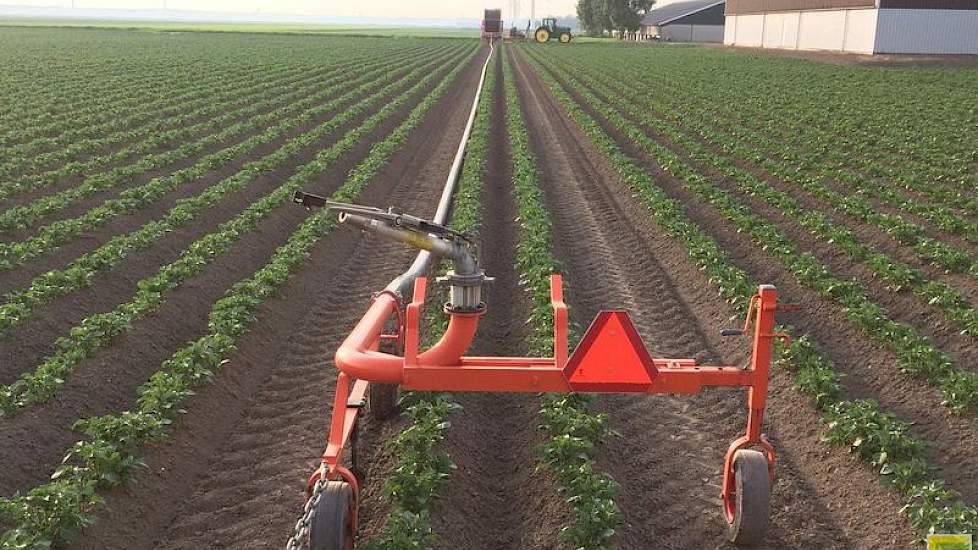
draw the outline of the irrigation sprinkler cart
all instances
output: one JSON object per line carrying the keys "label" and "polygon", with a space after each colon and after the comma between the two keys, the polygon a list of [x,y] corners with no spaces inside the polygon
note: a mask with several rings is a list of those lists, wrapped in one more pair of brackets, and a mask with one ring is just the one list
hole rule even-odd
{"label": "irrigation sprinkler cart", "polygon": [[[748,418],[745,434],[731,443],[725,456],[722,501],[730,541],[748,544],[762,540],[768,526],[770,490],[775,478],[775,449],[760,430],[765,407],[773,340],[787,336],[773,332],[777,298],[775,286],[762,285],[752,299],[743,329],[721,331],[723,335],[748,334],[753,323],[753,353],[747,366],[703,366],[690,359],[652,358],[625,310],[599,312],[573,353],[568,356],[568,319],[560,275],[551,275],[551,301],[554,313],[554,357],[471,357],[463,355],[473,339],[479,320],[488,307],[481,297],[481,287],[488,279],[478,267],[467,238],[443,226],[407,215],[367,207],[327,203],[324,199],[298,192],[294,200],[309,207],[326,205],[340,213],[340,221],[452,260],[455,268],[445,279],[450,287],[450,299],[444,306],[450,323],[439,343],[422,351],[420,321],[427,288],[426,277],[414,278],[413,297],[408,304],[391,287],[375,296],[367,311],[337,351],[334,362],[339,369],[327,446],[320,467],[309,477],[307,495],[314,512],[310,530],[310,545],[313,550],[351,549],[357,523],[359,485],[356,477],[340,460],[355,434],[358,417],[374,384],[394,384],[408,390],[435,391],[552,392],[695,394],[707,386],[747,387]],[[379,351],[383,342],[395,343],[396,354]],[[385,334],[385,327],[393,325],[394,331]]]}

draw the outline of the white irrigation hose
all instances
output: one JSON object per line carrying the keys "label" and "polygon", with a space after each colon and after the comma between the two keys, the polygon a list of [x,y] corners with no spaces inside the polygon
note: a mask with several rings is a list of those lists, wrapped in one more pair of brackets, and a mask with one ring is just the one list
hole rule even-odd
{"label": "white irrigation hose", "polygon": [[[456,185],[459,178],[461,166],[465,155],[465,150],[477,112],[482,90],[490,61],[491,61],[494,49],[494,43],[490,40],[490,51],[484,64],[468,119],[449,173],[435,214],[432,221],[437,224],[443,225],[446,223]],[[403,296],[409,291],[415,279],[427,271],[432,255],[427,251],[421,251],[407,270],[396,278],[387,286],[387,290],[398,292]]]}

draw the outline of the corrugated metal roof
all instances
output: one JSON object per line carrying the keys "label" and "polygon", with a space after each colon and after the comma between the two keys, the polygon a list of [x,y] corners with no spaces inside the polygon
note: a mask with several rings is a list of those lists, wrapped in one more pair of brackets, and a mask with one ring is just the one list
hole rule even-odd
{"label": "corrugated metal roof", "polygon": [[668,23],[676,19],[690,15],[709,8],[719,4],[724,4],[724,1],[710,0],[685,0],[687,1],[676,2],[654,9],[646,15],[641,24],[647,26],[656,26]]}

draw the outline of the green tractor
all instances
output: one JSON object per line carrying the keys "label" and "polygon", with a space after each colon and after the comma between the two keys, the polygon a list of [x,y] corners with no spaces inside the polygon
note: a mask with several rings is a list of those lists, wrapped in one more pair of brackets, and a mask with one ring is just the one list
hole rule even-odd
{"label": "green tractor", "polygon": [[571,29],[568,27],[563,27],[557,26],[557,22],[556,18],[544,18],[541,25],[536,30],[533,35],[536,42],[541,43],[545,43],[553,39],[557,39],[561,43],[569,43],[572,38]]}

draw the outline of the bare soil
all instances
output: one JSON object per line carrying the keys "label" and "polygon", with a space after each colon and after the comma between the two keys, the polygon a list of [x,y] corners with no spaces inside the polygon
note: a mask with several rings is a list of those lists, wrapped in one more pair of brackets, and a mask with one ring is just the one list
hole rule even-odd
{"label": "bare soil", "polygon": [[[326,437],[336,373],[331,357],[376,292],[408,265],[413,253],[342,226],[325,237],[277,296],[262,304],[255,324],[230,359],[188,403],[168,442],[148,448],[134,484],[108,492],[96,520],[68,547],[82,549],[223,549],[283,547],[302,508],[306,477],[317,467]],[[562,265],[573,325],[580,333],[600,309],[627,308],[653,355],[693,358],[703,364],[743,364],[751,348],[746,338],[720,338],[719,331],[741,322],[676,240],[665,233],[567,115],[520,52],[508,50],[553,226],[554,250]],[[600,396],[596,407],[622,435],[601,442],[597,466],[621,484],[617,502],[624,516],[614,541],[623,550],[728,548],[719,497],[723,456],[728,444],[745,430],[744,392],[714,389],[695,396]],[[286,204],[114,343],[84,362],[52,401],[0,420],[0,494],[10,495],[45,481],[79,433],[70,428],[76,418],[131,409],[138,386],[176,350],[205,332],[210,307],[231,285],[259,268],[309,214]],[[458,466],[430,511],[438,549],[564,549],[559,534],[571,517],[565,498],[545,471],[536,470],[540,442],[538,394],[456,394],[464,409],[453,416],[444,446]],[[625,153],[642,166],[756,281],[776,281],[784,300],[806,304],[785,319],[810,334],[843,373],[847,396],[872,398],[914,424],[914,435],[939,445],[938,474],[972,502],[978,498],[978,462],[969,443],[978,436],[973,420],[947,416],[935,391],[896,372],[893,355],[853,330],[840,309],[799,284],[782,264],[732,229],[722,216],[595,115]],[[774,371],[765,430],[778,450],[778,480],[774,490],[772,531],[763,549],[906,549],[917,537],[899,512],[903,502],[861,461],[820,441],[824,427],[817,412],[792,387],[788,372]],[[191,223],[131,257],[87,288],[40,308],[33,319],[0,341],[0,383],[8,383],[52,353],[54,339],[86,316],[113,308],[133,294],[135,283],[177,257],[187,245],[235,215],[361,121],[366,114],[299,153],[288,165],[262,176]],[[529,304],[514,264],[518,225],[504,112],[503,74],[499,69],[492,105],[481,244],[481,265],[496,279],[472,354],[524,355]],[[432,214],[461,135],[484,57],[478,56],[357,201],[366,205],[389,206],[424,217]],[[863,268],[853,266],[775,212],[700,165],[710,180],[734,193],[844,275],[861,279],[895,316],[920,326],[964,362],[978,359],[976,347],[905,296],[890,296]],[[388,441],[406,425],[403,418],[380,422],[366,414],[360,427],[361,541],[379,536],[391,506],[382,487],[395,464]],[[121,217],[22,268],[0,274],[0,292],[20,288],[33,278],[159,216],[156,207]],[[311,192],[328,195],[420,99],[421,93],[308,187]],[[765,53],[855,65],[928,66],[938,60],[759,50]],[[159,208],[194,194],[285,142],[282,138],[166,196]],[[875,229],[855,223],[859,236],[908,261],[913,260]],[[775,177],[740,163],[811,208],[825,207]],[[117,191],[105,191],[49,219],[79,213]],[[975,60],[941,58],[939,66],[974,66]],[[656,140],[682,154],[681,149],[647,127]],[[335,113],[331,113],[288,134],[297,135]],[[442,288],[433,287],[428,298],[439,302]],[[168,174],[183,163],[157,171]],[[853,220],[831,213],[842,224]]]}
{"label": "bare soil", "polygon": [[[109,494],[109,503],[95,526],[86,530],[73,548],[276,548],[284,545],[300,512],[306,477],[313,471],[324,446],[335,377],[331,354],[368,305],[370,296],[410,263],[411,252],[342,227],[333,231],[278,296],[262,306],[258,323],[215,381],[195,396],[186,416],[174,432],[174,441],[151,450],[147,460],[149,467],[132,487]],[[424,216],[431,215],[460,136],[481,65],[477,58],[463,73],[458,84],[433,108],[429,117],[360,198],[361,203],[380,206],[389,205]],[[398,423],[374,424],[366,420],[361,444],[366,453],[360,533],[366,537],[376,535],[384,523],[387,507],[381,488],[392,461],[384,442],[401,427]]]}
{"label": "bare soil", "polygon": [[[718,330],[736,323],[731,309],[710,291],[710,284],[673,239],[662,234],[600,158],[528,66],[519,60],[518,78],[544,180],[549,209],[554,217],[557,253],[563,261],[573,319],[584,325],[601,308],[622,307],[628,309],[653,354],[694,358],[701,362],[741,364],[749,351],[749,342],[719,339]],[[617,540],[622,548],[699,548],[724,546],[725,536],[719,498],[722,458],[728,444],[744,428],[743,397],[740,392],[712,391],[693,397],[612,396],[601,401],[623,438],[609,443],[600,463],[623,486],[618,501],[625,518]],[[819,440],[818,415],[788,387],[789,381],[779,376],[771,384],[778,397],[769,407],[766,430],[779,450],[779,479],[774,492],[772,532],[768,540],[768,548],[904,548],[914,536],[899,516],[900,500],[877,484],[874,474],[844,452],[828,450]],[[745,247],[740,246],[731,254],[736,258]]]}

